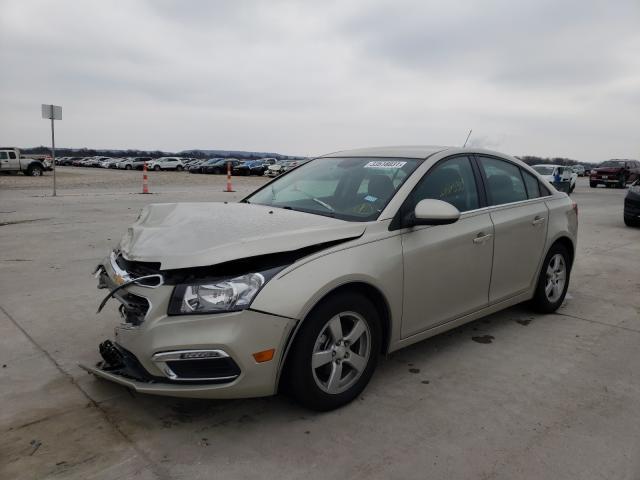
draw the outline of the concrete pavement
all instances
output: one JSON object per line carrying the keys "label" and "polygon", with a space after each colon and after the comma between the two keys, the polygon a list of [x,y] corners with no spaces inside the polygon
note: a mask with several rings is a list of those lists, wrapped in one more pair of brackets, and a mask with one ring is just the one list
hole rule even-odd
{"label": "concrete pavement", "polygon": [[340,410],[322,414],[305,411],[284,397],[221,402],[134,395],[122,387],[98,380],[77,367],[77,363],[97,361],[97,343],[110,335],[118,319],[114,308],[94,314],[101,296],[89,271],[112,248],[143,205],[150,202],[236,200],[261,182],[254,178],[239,186],[236,194],[221,193],[224,177],[211,177],[211,184],[190,185],[188,173],[181,180],[160,187],[153,196],[136,195],[134,189],[74,188],[53,199],[41,188],[0,190],[0,431],[0,479],[52,478],[162,478],[337,478],[477,478],[630,479],[640,477],[640,348],[640,230],[625,227],[622,221],[623,190],[589,189],[583,178],[573,196],[580,208],[579,247],[567,301],[555,315],[536,315],[520,305],[394,353],[383,362],[361,399]]}

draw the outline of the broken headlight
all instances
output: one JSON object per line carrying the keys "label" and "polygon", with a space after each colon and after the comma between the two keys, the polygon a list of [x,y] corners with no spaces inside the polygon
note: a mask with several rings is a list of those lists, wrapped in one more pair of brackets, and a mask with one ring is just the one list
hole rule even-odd
{"label": "broken headlight", "polygon": [[176,315],[225,312],[242,310],[248,308],[254,298],[267,281],[263,273],[250,273],[233,278],[211,281],[204,280],[198,283],[184,284],[178,285],[174,290],[168,311],[169,315]]}

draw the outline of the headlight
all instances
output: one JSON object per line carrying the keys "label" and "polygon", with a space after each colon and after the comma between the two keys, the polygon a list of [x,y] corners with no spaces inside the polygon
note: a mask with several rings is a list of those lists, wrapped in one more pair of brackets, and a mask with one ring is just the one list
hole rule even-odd
{"label": "headlight", "polygon": [[629,187],[629,191],[634,193],[636,194],[640,194],[640,184],[636,185],[633,185]]}
{"label": "headlight", "polygon": [[177,285],[174,290],[170,304],[168,313],[172,315],[225,312],[242,310],[248,308],[254,298],[267,281],[262,273],[250,273],[238,277],[210,282],[204,281],[198,283]]}

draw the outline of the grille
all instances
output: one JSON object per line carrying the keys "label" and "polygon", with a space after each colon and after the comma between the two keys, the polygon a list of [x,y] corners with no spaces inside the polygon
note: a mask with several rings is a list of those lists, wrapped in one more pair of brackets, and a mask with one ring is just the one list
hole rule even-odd
{"label": "grille", "polygon": [[139,262],[126,260],[120,253],[116,258],[116,262],[119,267],[129,273],[132,277],[136,278],[142,276],[156,274],[160,273],[160,262]]}
{"label": "grille", "polygon": [[234,377],[240,374],[240,370],[236,363],[228,356],[223,358],[218,358],[191,360],[168,361],[167,364],[172,371],[181,379],[189,379],[193,380],[222,378],[227,377]]}

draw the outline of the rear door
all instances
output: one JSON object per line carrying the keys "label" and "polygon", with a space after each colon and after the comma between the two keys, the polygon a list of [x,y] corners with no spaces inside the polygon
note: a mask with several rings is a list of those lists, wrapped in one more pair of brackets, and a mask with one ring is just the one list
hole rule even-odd
{"label": "rear door", "polygon": [[431,198],[442,200],[452,204],[461,211],[461,218],[453,224],[436,226],[417,226],[406,229],[402,236],[404,274],[402,336],[404,338],[470,313],[487,305],[492,266],[493,244],[493,227],[488,211],[484,209],[477,176],[472,163],[466,155],[445,158],[429,170],[416,186],[401,209],[400,215],[405,215],[415,209],[415,205],[422,199]]}
{"label": "rear door", "polygon": [[536,279],[536,274],[545,247],[549,214],[540,190],[540,185],[535,177],[515,164],[505,159],[479,155],[477,159],[486,189],[489,210],[494,229],[494,251],[489,300],[492,304],[516,295],[528,289]]}

